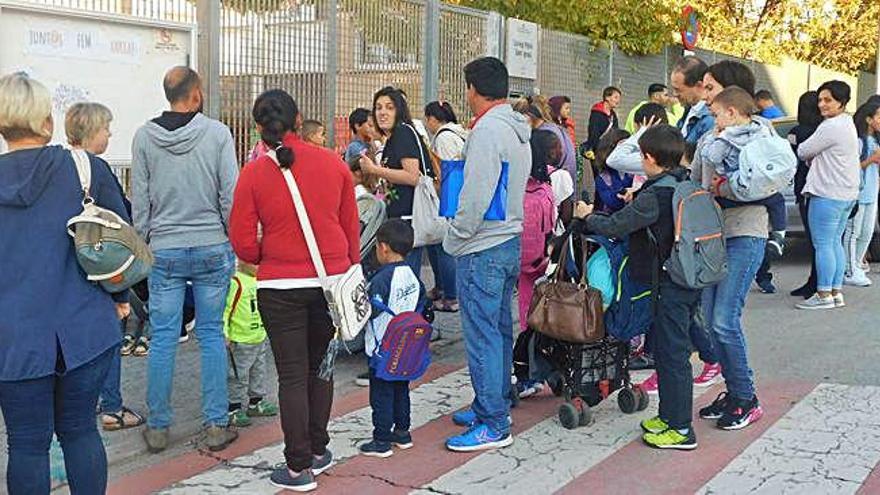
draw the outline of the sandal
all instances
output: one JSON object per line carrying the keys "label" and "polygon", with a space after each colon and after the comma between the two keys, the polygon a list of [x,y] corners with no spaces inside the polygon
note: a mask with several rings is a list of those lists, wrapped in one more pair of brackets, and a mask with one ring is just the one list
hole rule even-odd
{"label": "sandal", "polygon": [[102,426],[105,431],[117,431],[137,427],[142,425],[145,423],[145,419],[140,415],[125,407],[118,413],[104,413],[101,419]]}
{"label": "sandal", "polygon": [[434,305],[434,311],[438,312],[451,313],[457,313],[460,309],[458,301],[454,300],[442,300]]}
{"label": "sandal", "polygon": [[439,290],[436,287],[428,291],[427,296],[428,300],[432,301],[436,301],[441,300],[442,296]]}
{"label": "sandal", "polygon": [[148,355],[149,351],[149,346],[147,341],[145,338],[141,337],[137,342],[131,351],[131,355],[137,357],[144,357]]}
{"label": "sandal", "polygon": [[135,340],[133,336],[129,334],[125,334],[122,339],[121,352],[121,356],[126,356],[130,355],[133,351],[135,346]]}

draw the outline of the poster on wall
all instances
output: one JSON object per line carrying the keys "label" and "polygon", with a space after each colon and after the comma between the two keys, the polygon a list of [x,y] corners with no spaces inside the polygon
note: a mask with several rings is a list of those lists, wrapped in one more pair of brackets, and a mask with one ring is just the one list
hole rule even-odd
{"label": "poster on wall", "polygon": [[507,51],[506,64],[511,77],[530,79],[537,79],[538,47],[538,24],[511,18],[507,22]]}

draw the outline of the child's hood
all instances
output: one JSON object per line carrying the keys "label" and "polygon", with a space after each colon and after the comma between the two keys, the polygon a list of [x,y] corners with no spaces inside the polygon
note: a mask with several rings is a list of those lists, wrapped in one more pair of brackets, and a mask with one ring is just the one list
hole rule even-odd
{"label": "child's hood", "polygon": [[768,124],[767,120],[760,117],[753,117],[749,124],[728,127],[721,133],[720,137],[725,140],[730,142],[737,146],[742,147],[758,137],[772,135],[775,131]]}

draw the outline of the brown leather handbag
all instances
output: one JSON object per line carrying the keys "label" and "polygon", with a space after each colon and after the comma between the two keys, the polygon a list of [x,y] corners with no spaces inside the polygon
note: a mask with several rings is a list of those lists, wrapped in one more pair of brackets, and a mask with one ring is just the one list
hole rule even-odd
{"label": "brown leather handbag", "polygon": [[582,275],[578,283],[570,282],[565,279],[567,262],[572,241],[570,237],[563,245],[556,271],[548,280],[535,287],[528,314],[527,321],[529,327],[556,340],[577,344],[590,344],[601,340],[606,336],[601,292],[589,285],[584,259],[579,265]]}

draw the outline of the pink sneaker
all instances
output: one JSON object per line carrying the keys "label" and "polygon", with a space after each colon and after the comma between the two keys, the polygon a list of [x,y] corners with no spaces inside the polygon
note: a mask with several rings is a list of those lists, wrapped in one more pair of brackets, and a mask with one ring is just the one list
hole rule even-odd
{"label": "pink sneaker", "polygon": [[723,378],[721,372],[722,369],[719,363],[714,364],[704,363],[703,369],[700,375],[694,379],[694,385],[700,387],[708,387],[724,379]]}
{"label": "pink sneaker", "polygon": [[650,394],[658,394],[658,379],[657,374],[658,373],[654,372],[645,380],[640,384],[640,388],[644,391]]}

